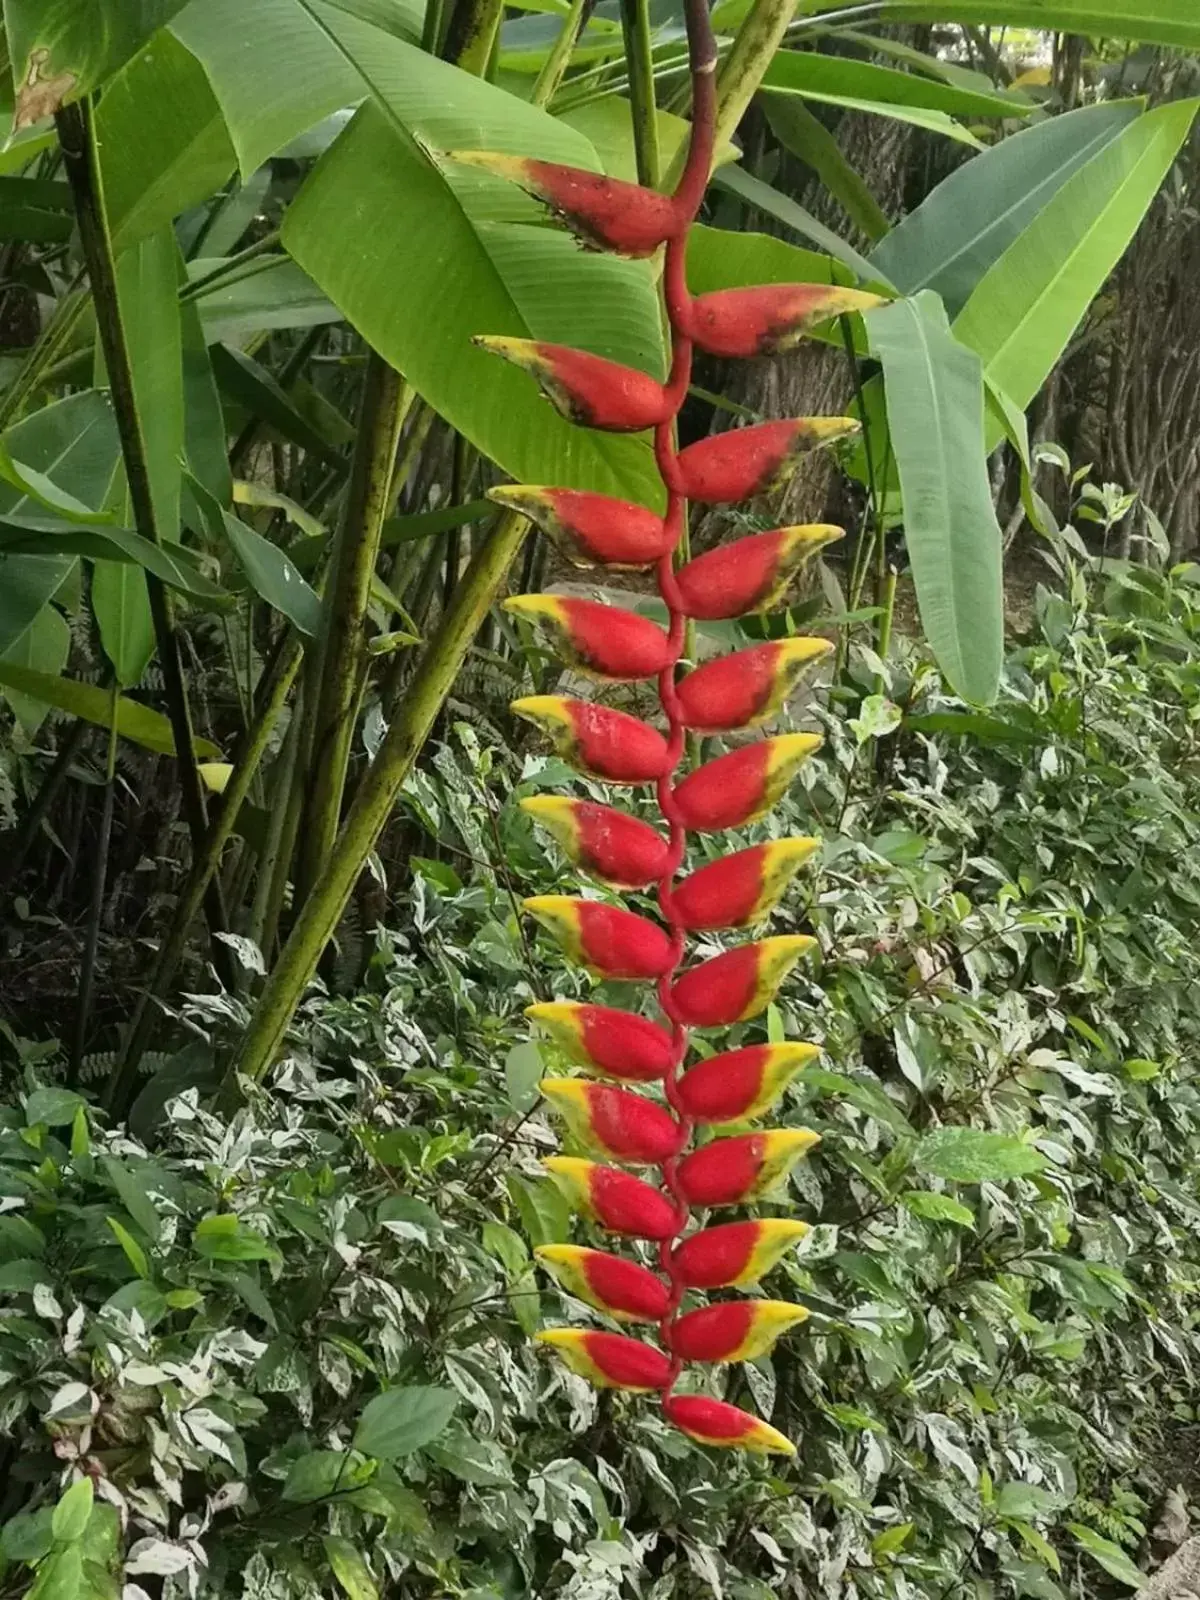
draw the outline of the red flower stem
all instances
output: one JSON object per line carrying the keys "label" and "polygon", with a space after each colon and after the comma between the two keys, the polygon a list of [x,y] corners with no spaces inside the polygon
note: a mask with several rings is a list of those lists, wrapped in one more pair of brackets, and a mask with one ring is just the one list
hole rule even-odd
{"label": "red flower stem", "polygon": [[[677,461],[676,420],[687,394],[692,369],[691,302],[686,283],[687,236],[704,197],[712,160],[716,111],[715,75],[717,52],[706,0],[684,0],[693,96],[693,113],[687,161],[674,197],[678,214],[677,230],[666,244],[663,280],[665,305],[672,332],[672,358],[667,390],[673,403],[672,416],[655,430],[656,463],[669,495],[665,517],[670,550],[660,558],[657,569],[658,589],[668,611],[671,663],[658,675],[659,696],[668,730],[667,766],[657,785],[658,805],[669,827],[669,855],[658,889],[659,907],[671,935],[672,965],[658,982],[659,1005],[671,1025],[674,1049],[664,1082],[667,1100],[681,1125],[684,1145],[690,1142],[695,1124],[682,1107],[677,1084],[690,1039],[672,995],[674,977],[683,959],[685,931],[673,907],[673,883],[685,856],[686,834],[674,794],[674,776],[685,750],[684,718],[676,689],[676,674],[685,636],[683,601],[675,576],[675,554],[684,526],[685,504]],[[678,1181],[678,1155],[663,1163],[663,1184],[676,1206],[676,1232],[659,1246],[659,1264],[670,1285],[670,1300],[659,1327],[664,1349],[672,1351],[672,1329],[686,1288],[674,1264],[674,1246],[689,1220],[689,1207]],[[674,1354],[663,1399],[670,1395],[682,1369],[683,1362]]]}

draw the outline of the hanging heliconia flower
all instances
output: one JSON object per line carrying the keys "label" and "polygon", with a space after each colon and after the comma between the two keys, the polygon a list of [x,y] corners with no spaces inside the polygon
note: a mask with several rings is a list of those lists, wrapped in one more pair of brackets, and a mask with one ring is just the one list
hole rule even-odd
{"label": "hanging heliconia flower", "polygon": [[[690,1028],[726,1028],[763,1012],[791,967],[816,945],[807,935],[764,937],[684,967],[685,935],[761,924],[818,843],[809,837],[786,838],[713,857],[681,877],[688,832],[717,835],[766,816],[821,739],[808,733],[763,738],[678,776],[686,729],[707,735],[754,728],[777,715],[803,672],[830,650],[823,638],[789,637],[738,651],[679,676],[686,619],[726,620],[772,606],[804,563],[842,530],[822,524],[789,526],[739,539],[675,568],[687,501],[735,503],[781,484],[803,453],[852,433],[859,425],[849,418],[793,418],[722,433],[677,451],[674,426],[690,382],[693,345],[722,358],[747,358],[789,348],[821,321],[877,304],[876,296],[838,286],[776,285],[689,296],[685,271],[686,239],[707,185],[714,140],[716,49],[705,0],[685,0],[694,110],[687,162],[673,196],[557,164],[483,152],[455,152],[454,159],[513,180],[546,205],[589,247],[637,258],[664,248],[663,279],[673,344],[666,383],[592,353],[525,338],[482,336],[475,343],[528,371],[560,413],[582,426],[617,432],[651,430],[668,498],[664,515],[595,493],[521,484],[491,490],[491,498],[530,517],[574,564],[632,570],[654,567],[670,624],[665,630],[631,609],[549,594],[522,595],[505,602],[511,613],[538,628],[570,667],[609,682],[656,679],[667,733],[628,713],[559,695],[534,695],[513,704],[578,771],[608,785],[654,785],[666,832],[609,805],[542,794],[521,803],[580,870],[617,891],[656,886],[663,925],[603,900],[543,894],[525,907],[556,936],[568,957],[602,978],[654,983],[664,1024],[621,1009],[566,1001],[532,1005],[527,1013],[589,1077],[546,1078],[540,1090],[588,1157],[554,1156],[544,1162],[574,1209],[601,1231],[658,1245],[658,1271],[609,1251],[564,1244],[541,1247],[536,1257],[567,1293],[620,1323],[652,1323],[658,1344],[611,1332],[556,1327],[538,1335],[573,1371],[598,1385],[659,1394],[665,1418],[696,1441],[711,1446],[792,1453],[792,1443],[762,1420],[705,1394],[676,1392],[684,1364],[753,1361],[807,1314],[797,1305],[746,1296],[684,1307],[689,1293],[755,1285],[809,1229],[794,1219],[733,1220],[688,1231],[693,1208],[741,1206],[768,1193],[819,1140],[806,1128],[741,1129],[769,1112],[794,1076],[818,1055],[811,1044],[780,1043],[732,1049],[685,1066]],[[697,1127],[731,1131],[696,1145]],[[661,1082],[666,1104],[641,1091]],[[660,1183],[625,1169],[657,1169]]]}

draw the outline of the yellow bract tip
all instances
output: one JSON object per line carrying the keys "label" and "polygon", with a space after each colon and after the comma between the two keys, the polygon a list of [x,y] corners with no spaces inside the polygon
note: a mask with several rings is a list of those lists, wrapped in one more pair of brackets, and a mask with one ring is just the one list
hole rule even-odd
{"label": "yellow bract tip", "polygon": [[559,1103],[573,1110],[577,1109],[586,1110],[587,1106],[589,1085],[583,1080],[567,1078],[545,1078],[539,1081],[539,1091],[545,1098],[553,1103]]}
{"label": "yellow bract tip", "polygon": [[814,636],[799,636],[779,641],[780,658],[787,664],[796,664],[818,659],[830,653],[835,648],[829,640]]}
{"label": "yellow bract tip", "polygon": [[587,1330],[567,1328],[542,1329],[534,1334],[535,1342],[551,1346],[568,1348],[580,1345],[587,1337]]}
{"label": "yellow bract tip", "polygon": [[779,1129],[769,1131],[764,1134],[764,1160],[770,1161],[776,1158],[797,1156],[814,1147],[821,1142],[821,1136],[811,1129]]}
{"label": "yellow bract tip", "polygon": [[813,552],[844,537],[844,529],[837,525],[821,524],[801,524],[788,526],[780,530],[784,539],[785,547],[790,550],[800,545],[808,552]]}
{"label": "yellow bract tip", "polygon": [[515,615],[523,616],[536,621],[546,620],[556,623],[562,622],[562,602],[559,597],[545,594],[523,594],[506,598],[502,603],[503,609]]}
{"label": "yellow bract tip", "polygon": [[515,714],[542,724],[548,723],[570,727],[569,713],[565,709],[567,702],[565,697],[552,695],[539,695],[522,697],[510,702],[510,710]]}
{"label": "yellow bract tip", "polygon": [[536,1022],[569,1022],[574,1020],[576,1014],[581,1007],[581,1002],[558,1001],[560,1002],[538,1002],[524,1008],[524,1015]]}
{"label": "yellow bract tip", "polygon": [[522,799],[519,803],[519,808],[535,818],[562,822],[571,818],[575,802],[568,797],[552,795],[536,795]]}
{"label": "yellow bract tip", "polygon": [[565,1244],[552,1244],[535,1247],[533,1253],[536,1259],[556,1264],[573,1265],[588,1252],[585,1247]]}

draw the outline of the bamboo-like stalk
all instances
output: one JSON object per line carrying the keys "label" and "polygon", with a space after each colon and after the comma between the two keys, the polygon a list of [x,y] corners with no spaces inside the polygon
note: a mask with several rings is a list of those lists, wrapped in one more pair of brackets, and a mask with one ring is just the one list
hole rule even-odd
{"label": "bamboo-like stalk", "polygon": [[795,0],[755,0],[719,70],[717,82],[717,111],[714,149],[720,149],[734,134],[782,40],[795,11]]}
{"label": "bamboo-like stalk", "polygon": [[218,868],[223,853],[289,695],[304,652],[299,637],[293,634],[285,646],[270,690],[249,727],[216,810],[202,851],[196,855],[186,884],[179,898],[168,934],[161,947],[153,973],[140,998],[118,1070],[110,1082],[105,1098],[106,1107],[119,1115],[124,1111],[143,1055],[149,1043],[155,1020],[154,999],[164,994],[175,975],[186,948],[188,934]]}
{"label": "bamboo-like stalk", "polygon": [[369,353],[358,421],[358,432],[332,576],[325,595],[323,639],[311,662],[316,708],[307,778],[309,788],[297,879],[299,897],[307,894],[336,836],[342,809],[366,644],[364,626],[402,425],[415,394],[379,354]]}
{"label": "bamboo-like stalk", "polygon": [[657,188],[660,178],[660,156],[648,0],[621,0],[621,18],[631,100],[637,180],[646,187]]}
{"label": "bamboo-like stalk", "polygon": [[341,830],[261,994],[235,1066],[238,1076],[260,1081],[276,1058],[287,1028],[350,897],[363,865],[387,821],[398,793],[455,680],[481,622],[499,590],[527,532],[528,520],[512,512],[503,515],[455,591],[453,602],[416,669],[403,702],[361,784]]}
{"label": "bamboo-like stalk", "polygon": [[485,75],[498,36],[503,10],[503,0],[458,0],[446,35],[445,58],[454,62],[465,71],[481,76]]}
{"label": "bamboo-like stalk", "polygon": [[[75,204],[83,254],[91,288],[97,327],[108,374],[135,526],[140,535],[157,545],[163,541],[152,496],[147,456],[117,292],[114,257],[104,210],[103,192],[94,144],[87,100],[67,106],[56,114],[56,125]],[[160,580],[147,571],[145,577],[175,749],[183,811],[195,853],[202,851],[208,827],[204,794],[196,760],[190,711],[170,595]],[[228,925],[218,883],[213,882],[206,893],[205,904],[210,933]],[[228,952],[219,940],[212,940],[212,958],[224,982],[233,980],[233,968]]]}

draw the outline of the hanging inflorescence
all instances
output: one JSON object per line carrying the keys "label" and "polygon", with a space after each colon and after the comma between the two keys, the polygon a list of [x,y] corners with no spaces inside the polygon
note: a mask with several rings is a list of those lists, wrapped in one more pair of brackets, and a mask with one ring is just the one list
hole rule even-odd
{"label": "hanging inflorescence", "polygon": [[752,926],[768,914],[817,841],[790,837],[723,856],[676,882],[690,832],[717,833],[764,817],[821,740],[793,733],[742,746],[676,781],[687,729],[706,736],[757,727],[779,711],[803,671],[830,648],[821,638],[789,638],[737,651],[677,677],[688,619],[728,619],[772,606],[805,560],[842,530],[823,525],[792,526],[740,539],[675,568],[688,503],[733,504],[779,485],[803,452],[854,431],[851,418],[793,419],[727,432],[676,451],[675,422],[688,390],[694,347],[723,358],[746,358],[788,349],[818,322],[877,302],[858,290],[800,284],[729,290],[692,298],[685,283],[686,240],[707,186],[714,139],[716,48],[704,0],[686,0],[694,115],[686,166],[673,196],[564,166],[477,152],[457,152],[454,158],[510,178],[543,201],[590,247],[641,258],[665,248],[662,277],[673,352],[667,383],[588,353],[537,341],[486,336],[476,342],[530,371],[554,406],[581,426],[623,432],[654,430],[656,459],[667,493],[665,514],[585,491],[517,486],[494,490],[491,497],[526,514],[578,565],[655,569],[670,628],[618,607],[552,595],[516,596],[507,607],[548,628],[569,665],[611,683],[656,678],[667,735],[625,712],[562,696],[526,697],[513,708],[543,728],[560,753],[591,778],[618,785],[654,785],[668,835],[611,806],[548,795],[522,802],[584,871],[620,891],[656,886],[664,927],[621,907],[566,895],[533,897],[526,908],[557,935],[569,956],[605,978],[654,982],[667,1028],[630,1012],[571,1001],[534,1005],[529,1013],[589,1072],[627,1084],[663,1084],[667,1105],[612,1082],[547,1078],[541,1090],[586,1147],[613,1162],[662,1170],[661,1188],[605,1162],[555,1156],[546,1162],[579,1212],[611,1233],[658,1242],[660,1272],[604,1251],[567,1245],[544,1246],[537,1255],[567,1291],[619,1321],[657,1323],[662,1348],[616,1333],[560,1328],[541,1333],[575,1371],[600,1385],[659,1394],[667,1419],[701,1443],[791,1452],[791,1442],[759,1418],[704,1395],[675,1392],[684,1363],[752,1360],[807,1313],[785,1302],[738,1297],[682,1311],[689,1291],[744,1287],[757,1281],[807,1229],[792,1219],[733,1221],[685,1234],[693,1208],[737,1206],[765,1194],[818,1140],[808,1129],[779,1129],[719,1137],[692,1149],[693,1131],[759,1119],[818,1050],[804,1042],[753,1046],[715,1055],[684,1071],[689,1027],[725,1028],[759,1014],[813,940],[803,935],[758,939],[680,972],[687,933]]}

